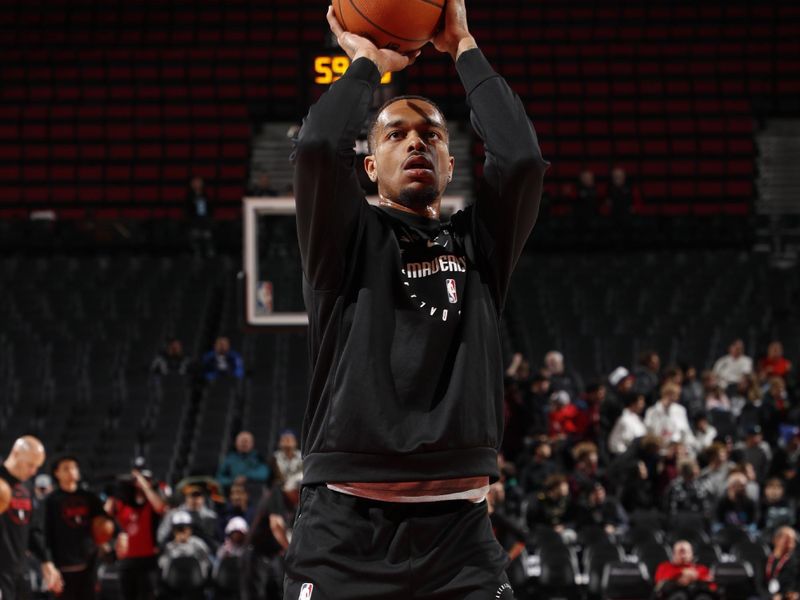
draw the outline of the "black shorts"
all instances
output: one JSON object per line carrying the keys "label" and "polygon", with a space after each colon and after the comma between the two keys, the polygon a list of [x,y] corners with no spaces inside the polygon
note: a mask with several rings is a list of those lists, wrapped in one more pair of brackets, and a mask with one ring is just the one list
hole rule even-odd
{"label": "black shorts", "polygon": [[322,485],[303,488],[299,513],[285,560],[284,600],[500,600],[513,600],[513,594],[505,573],[507,555],[493,535],[485,502],[452,501],[425,503],[392,503],[369,500],[335,492]]}

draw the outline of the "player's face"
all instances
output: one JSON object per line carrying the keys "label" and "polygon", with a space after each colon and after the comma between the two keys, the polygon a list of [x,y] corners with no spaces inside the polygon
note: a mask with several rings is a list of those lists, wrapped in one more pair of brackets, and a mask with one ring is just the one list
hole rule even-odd
{"label": "player's face", "polygon": [[14,474],[20,481],[27,481],[37,473],[39,469],[45,461],[45,454],[37,450],[20,451],[16,458],[16,463],[17,467]]}
{"label": "player's face", "polygon": [[69,488],[76,483],[80,481],[80,473],[78,464],[72,460],[65,460],[60,462],[54,474],[61,488]]}
{"label": "player's face", "polygon": [[374,138],[374,154],[365,158],[365,167],[370,178],[377,182],[379,194],[385,198],[412,208],[429,205],[440,198],[453,174],[454,159],[449,153],[446,125],[438,111],[426,101],[408,99],[395,102],[386,107],[378,118]]}

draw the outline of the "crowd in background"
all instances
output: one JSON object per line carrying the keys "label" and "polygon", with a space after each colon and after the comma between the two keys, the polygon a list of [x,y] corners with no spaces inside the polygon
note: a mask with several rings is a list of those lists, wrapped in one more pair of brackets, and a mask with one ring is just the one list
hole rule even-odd
{"label": "crowd in background", "polygon": [[[266,459],[256,450],[253,435],[245,430],[237,434],[233,448],[223,459],[215,476],[190,476],[172,487],[156,479],[140,458],[131,471],[101,490],[82,481],[78,457],[64,453],[50,460],[50,474],[42,473],[34,479],[37,515],[31,537],[43,546],[39,559],[56,567],[57,583],[42,581],[40,563],[32,557],[31,579],[36,598],[51,598],[54,590],[60,598],[82,600],[96,597],[95,589],[105,589],[103,597],[118,597],[128,600],[160,598],[277,599],[282,597],[282,555],[289,543],[290,528],[299,499],[302,463],[296,433],[287,429],[280,434],[276,449]],[[111,524],[104,535],[98,528],[98,517]]]}
{"label": "crowd in background", "polygon": [[[521,354],[514,355],[505,375],[506,432],[499,459],[501,479],[492,485],[486,503],[497,537],[510,556],[509,571],[522,599],[529,571],[522,561],[544,529],[578,549],[586,542],[588,532],[599,531],[610,540],[624,540],[636,523],[645,522],[656,528],[670,520],[695,515],[694,525],[714,536],[737,531],[774,549],[782,568],[784,584],[771,600],[797,600],[796,527],[799,521],[800,412],[792,366],[778,340],[770,343],[763,356],[754,361],[746,354],[742,340],[735,340],[710,370],[701,372],[691,365],[663,367],[656,351],[644,352],[635,366],[619,366],[599,381],[585,381],[557,351],[548,352],[537,369]],[[271,599],[281,597],[283,552],[287,549],[302,481],[302,461],[295,432],[281,432],[274,451],[262,457],[251,432],[241,431],[215,473],[186,478],[173,487],[156,480],[142,461],[95,496],[82,482],[77,457],[60,455],[48,462],[51,475],[41,474],[35,479],[36,500],[44,509],[43,533],[49,557],[74,595],[62,593],[62,598],[90,597],[73,591],[115,573],[122,598],[133,600],[152,598],[221,598]],[[152,374],[191,373],[208,381],[221,377],[242,378],[243,363],[226,338],[218,338],[211,350],[195,362],[184,356],[180,342],[172,339],[151,364]],[[665,561],[652,575],[666,597],[677,588],[707,583],[701,593],[715,594],[708,565],[696,558],[687,540],[675,540],[671,561]],[[108,518],[114,530],[99,535],[93,518]]]}
{"label": "crowd in background", "polygon": [[[657,351],[643,352],[635,366],[620,366],[601,379],[584,383],[581,374],[572,372],[559,351],[548,352],[539,367],[532,367],[526,358],[516,353],[507,371],[505,389],[506,433],[502,449],[502,481],[496,491],[503,499],[494,510],[517,527],[504,529],[512,559],[514,545],[544,525],[556,531],[568,543],[580,542],[583,532],[599,527],[613,539],[622,540],[633,522],[647,522],[657,529],[687,514],[701,517],[692,522],[712,536],[739,531],[769,546],[782,527],[795,528],[800,520],[797,500],[800,493],[800,412],[792,363],[784,357],[781,341],[773,340],[758,361],[746,356],[743,341],[735,339],[710,370],[699,372],[693,365],[662,365]],[[795,598],[798,587],[796,566],[790,595],[770,595],[774,598]]]}

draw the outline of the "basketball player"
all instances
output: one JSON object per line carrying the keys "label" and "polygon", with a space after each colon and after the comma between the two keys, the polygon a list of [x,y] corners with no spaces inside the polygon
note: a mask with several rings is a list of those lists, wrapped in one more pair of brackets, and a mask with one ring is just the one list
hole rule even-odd
{"label": "basketball player", "polygon": [[445,221],[440,219],[440,201],[454,170],[445,118],[433,102],[419,97],[398,97],[384,104],[369,131],[370,152],[364,163],[368,176],[377,184],[381,206],[369,206],[357,182],[353,147],[383,72],[402,70],[418,57],[377,48],[367,39],[344,31],[329,9],[328,21],[339,43],[352,60],[350,68],[311,109],[300,132],[294,153],[298,235],[304,272],[304,299],[310,316],[309,333],[313,372],[303,434],[304,483],[299,514],[287,554],[284,598],[292,600],[420,599],[485,600],[514,597],[504,571],[508,556],[494,538],[484,500],[491,481],[497,478],[497,452],[503,429],[502,369],[499,323],[512,271],[537,217],[545,167],[534,131],[518,97],[490,66],[468,30],[464,0],[448,0],[443,30],[432,40],[436,49],[451,55],[466,93],[474,127],[486,144],[485,178],[490,188],[477,203]]}
{"label": "basketball player", "polygon": [[6,511],[0,515],[0,600],[18,600],[30,596],[30,587],[24,575],[27,565],[26,553],[29,551],[42,562],[42,573],[49,589],[59,594],[62,590],[63,584],[60,574],[49,558],[45,545],[43,532],[39,515],[35,515],[34,511],[32,486],[29,480],[35,475],[45,460],[45,451],[41,441],[32,436],[25,436],[16,440],[8,456],[0,468],[0,476],[10,487],[12,491],[11,501]]}
{"label": "basketball player", "polygon": [[54,562],[62,576],[65,585],[59,600],[91,600],[95,598],[97,546],[93,540],[92,529],[93,519],[98,516],[107,517],[103,507],[103,502],[96,494],[80,487],[81,477],[80,466],[77,457],[65,454],[58,457],[52,462],[51,469],[58,486],[45,500],[45,540]]}

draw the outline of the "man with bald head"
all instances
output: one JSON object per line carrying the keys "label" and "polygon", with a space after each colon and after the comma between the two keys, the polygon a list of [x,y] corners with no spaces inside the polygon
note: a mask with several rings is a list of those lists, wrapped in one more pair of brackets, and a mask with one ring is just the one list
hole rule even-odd
{"label": "man with bald head", "polygon": [[39,516],[34,514],[33,491],[30,481],[45,461],[45,451],[42,442],[33,436],[23,436],[15,441],[8,456],[0,468],[0,478],[11,488],[11,498],[9,506],[0,516],[0,599],[5,600],[16,600],[27,597],[31,591],[24,577],[26,565],[26,552],[29,551],[42,562],[42,571],[48,588],[60,594],[63,583],[59,572],[51,561],[45,544],[43,530]]}

